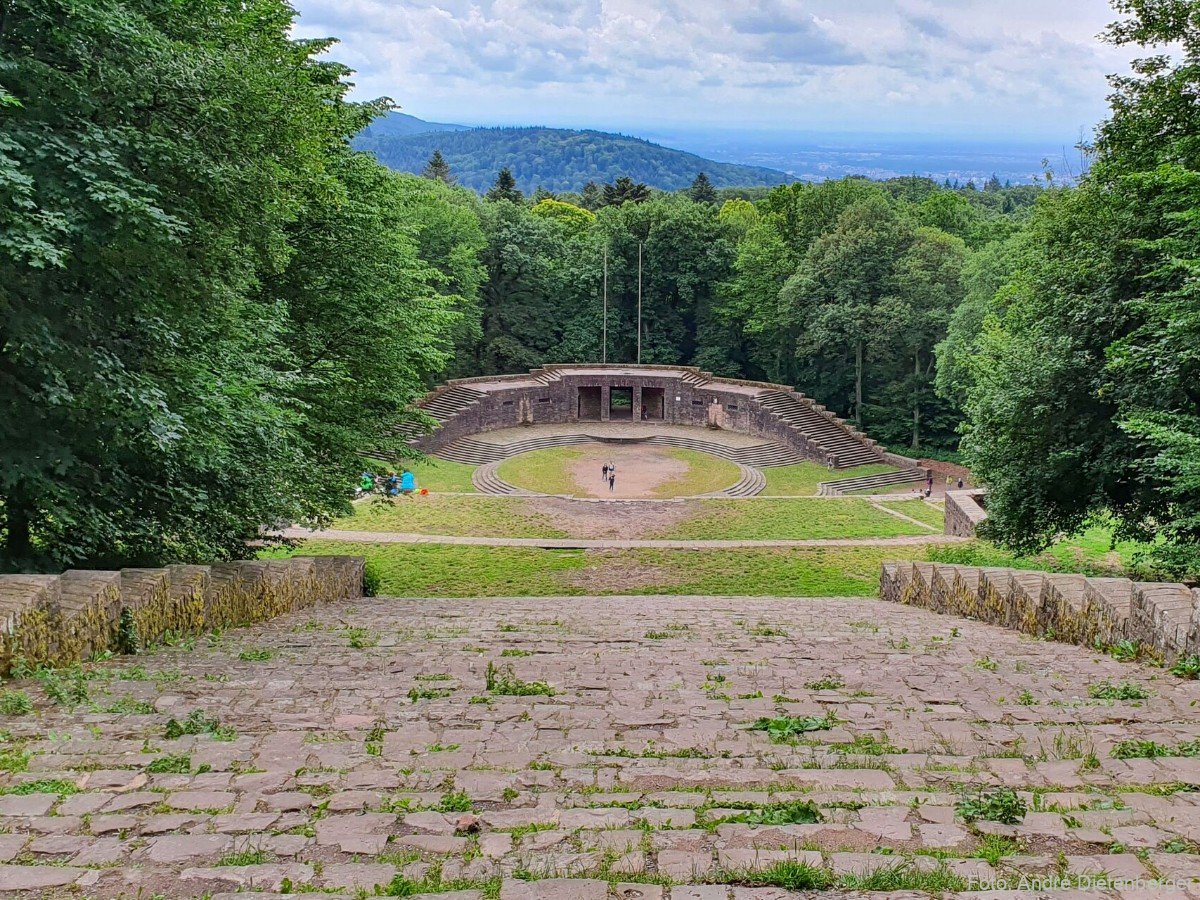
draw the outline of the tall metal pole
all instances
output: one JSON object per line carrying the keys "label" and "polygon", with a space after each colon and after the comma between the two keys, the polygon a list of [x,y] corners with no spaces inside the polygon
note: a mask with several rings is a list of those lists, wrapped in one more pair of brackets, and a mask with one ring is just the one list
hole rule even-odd
{"label": "tall metal pole", "polygon": [[602,364],[606,363],[607,353],[607,284],[608,278],[607,255],[607,246],[604,250],[603,265],[603,314],[602,337]]}
{"label": "tall metal pole", "polygon": [[638,266],[638,293],[637,316],[637,362],[640,366],[641,358],[642,334],[642,252],[643,244],[639,241]]}

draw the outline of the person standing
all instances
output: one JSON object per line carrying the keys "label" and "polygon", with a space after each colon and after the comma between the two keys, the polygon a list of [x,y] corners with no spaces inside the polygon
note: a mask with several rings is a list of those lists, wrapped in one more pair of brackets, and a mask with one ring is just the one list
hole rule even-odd
{"label": "person standing", "polygon": [[609,468],[608,462],[602,465],[602,482],[606,482],[608,480]]}
{"label": "person standing", "polygon": [[614,492],[615,488],[615,471],[610,469],[608,480],[609,489],[610,493]]}

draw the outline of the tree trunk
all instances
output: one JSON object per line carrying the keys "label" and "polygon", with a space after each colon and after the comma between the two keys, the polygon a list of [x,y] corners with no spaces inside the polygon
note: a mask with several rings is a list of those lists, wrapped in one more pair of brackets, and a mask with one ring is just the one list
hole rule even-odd
{"label": "tree trunk", "polygon": [[33,557],[31,534],[31,525],[30,506],[22,495],[15,492],[5,498],[4,504],[6,536],[3,547],[3,556],[7,558],[7,567],[19,571],[26,569]]}
{"label": "tree trunk", "polygon": [[857,430],[862,431],[862,409],[863,387],[863,354],[864,352],[863,343],[860,339],[856,344],[856,364],[855,387],[855,421]]}
{"label": "tree trunk", "polygon": [[914,354],[914,376],[913,409],[912,449],[920,449],[920,383],[921,377],[919,351]]}

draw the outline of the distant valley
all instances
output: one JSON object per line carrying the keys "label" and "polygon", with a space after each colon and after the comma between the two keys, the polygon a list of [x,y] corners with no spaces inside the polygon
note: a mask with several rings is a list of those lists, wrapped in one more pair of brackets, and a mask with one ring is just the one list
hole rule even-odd
{"label": "distant valley", "polygon": [[529,193],[539,187],[554,191],[579,191],[588,182],[608,183],[623,174],[657,189],[674,190],[688,187],[700,172],[704,172],[716,187],[774,186],[796,180],[785,172],[767,167],[715,161],[695,154],[668,148],[642,139],[614,133],[535,127],[469,128],[465,126],[433,123],[394,112],[372,124],[353,142],[358,149],[370,151],[385,165],[397,171],[420,172],[434,151],[438,149],[449,164],[459,184],[484,192],[494,181],[500,168],[510,168],[520,189]]}

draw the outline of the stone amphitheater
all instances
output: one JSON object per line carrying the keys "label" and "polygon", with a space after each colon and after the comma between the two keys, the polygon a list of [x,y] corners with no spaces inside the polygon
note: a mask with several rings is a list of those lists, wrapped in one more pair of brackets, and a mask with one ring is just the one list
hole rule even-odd
{"label": "stone amphitheater", "polygon": [[[364,597],[362,558],[327,557],[0,578],[0,806],[0,896],[26,898],[438,897],[460,900],[782,900],[789,897],[1200,898],[1200,592],[1189,587],[930,563],[883,563],[880,597],[669,596]],[[724,381],[687,368],[553,367],[524,376],[449,384],[422,402],[439,429],[415,442],[432,453],[474,464],[480,490],[511,491],[489,466],[521,452],[591,440],[687,447],[737,462],[748,474],[806,459],[838,469],[876,460],[923,478],[911,460],[892,456],[799,394],[778,386]],[[968,529],[985,514],[977,494],[960,495],[955,529]]]}
{"label": "stone amphitheater", "polygon": [[896,469],[885,474],[851,479],[831,478],[821,491],[831,494],[887,488],[923,480],[927,475],[914,460],[893,454],[802,393],[783,385],[718,378],[692,367],[608,365],[599,366],[551,365],[520,375],[454,380],[433,391],[417,405],[437,424],[430,435],[412,439],[415,446],[433,456],[479,466],[474,484],[483,493],[510,494],[523,493],[497,476],[496,466],[505,459],[535,450],[589,443],[640,444],[690,449],[727,459],[739,465],[743,475],[736,485],[710,496],[750,498],[766,487],[760,469],[812,460],[836,470],[871,463],[889,463]]}

